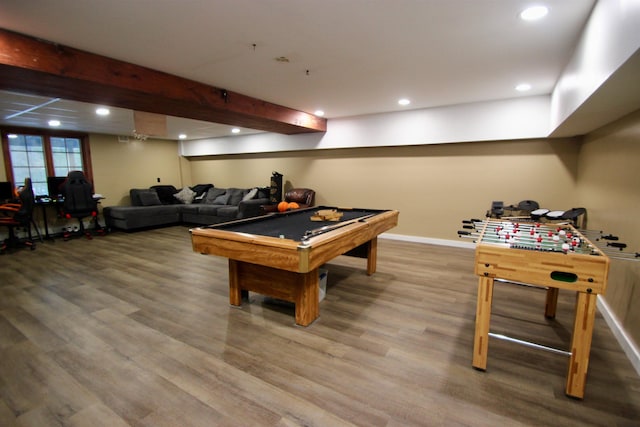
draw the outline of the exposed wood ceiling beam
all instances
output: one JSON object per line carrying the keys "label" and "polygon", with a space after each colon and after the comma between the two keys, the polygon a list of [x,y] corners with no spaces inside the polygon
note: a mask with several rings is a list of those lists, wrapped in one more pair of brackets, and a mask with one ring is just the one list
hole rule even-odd
{"label": "exposed wood ceiling beam", "polygon": [[300,111],[147,68],[0,29],[0,89],[105,105],[243,127],[285,134],[293,134],[326,131],[326,119]]}

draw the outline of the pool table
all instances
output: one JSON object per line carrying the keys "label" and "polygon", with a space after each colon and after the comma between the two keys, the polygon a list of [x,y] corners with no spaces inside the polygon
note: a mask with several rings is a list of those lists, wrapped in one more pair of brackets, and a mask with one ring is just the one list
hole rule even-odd
{"label": "pool table", "polygon": [[[319,267],[340,255],[347,255],[367,258],[367,274],[372,275],[376,270],[377,236],[397,225],[399,212],[395,210],[376,210],[320,206],[267,215],[253,218],[191,229],[193,251],[204,254],[228,257],[230,303],[237,306],[241,305],[242,295],[250,291],[295,303],[295,324],[306,326],[312,323],[319,315]],[[319,211],[333,209],[343,214],[339,221],[312,221],[311,217]]]}

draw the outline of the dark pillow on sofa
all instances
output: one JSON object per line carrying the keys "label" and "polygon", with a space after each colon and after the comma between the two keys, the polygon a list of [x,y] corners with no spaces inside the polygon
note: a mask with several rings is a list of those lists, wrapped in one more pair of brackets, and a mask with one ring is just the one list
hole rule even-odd
{"label": "dark pillow on sofa", "polygon": [[140,192],[139,195],[140,201],[142,206],[149,206],[160,205],[162,204],[159,198],[157,193],[153,190],[147,190],[149,191]]}
{"label": "dark pillow on sofa", "polygon": [[198,202],[202,200],[206,194],[209,189],[215,187],[211,184],[199,184],[194,186],[190,187],[195,193],[194,200],[194,202]]}
{"label": "dark pillow on sofa", "polygon": [[176,204],[181,203],[172,196],[179,191],[172,185],[157,185],[149,187],[154,190],[155,190],[162,204]]}
{"label": "dark pillow on sofa", "polygon": [[236,206],[238,205],[244,196],[248,191],[247,189],[232,188],[228,188],[226,193],[231,195],[229,200],[227,204],[229,205]]}
{"label": "dark pillow on sofa", "polygon": [[146,188],[144,189],[137,189],[133,188],[129,190],[131,205],[134,206],[143,206],[142,203],[140,196],[141,193],[145,193],[150,191],[152,191]]}
{"label": "dark pillow on sofa", "polygon": [[214,199],[211,203],[211,204],[220,205],[227,205],[229,201],[231,195],[226,193],[221,195],[220,195]]}
{"label": "dark pillow on sofa", "polygon": [[215,187],[209,189],[205,197],[202,202],[206,204],[207,203],[212,204],[215,199],[221,195],[225,194],[226,190],[227,189],[219,188],[215,188]]}

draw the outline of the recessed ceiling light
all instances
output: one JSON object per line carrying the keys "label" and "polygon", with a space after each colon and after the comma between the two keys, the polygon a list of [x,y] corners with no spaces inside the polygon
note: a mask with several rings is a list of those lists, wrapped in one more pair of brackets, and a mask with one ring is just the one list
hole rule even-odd
{"label": "recessed ceiling light", "polygon": [[548,14],[549,10],[546,6],[541,5],[537,5],[528,8],[524,10],[520,13],[520,19],[527,21],[533,21],[541,19]]}
{"label": "recessed ceiling light", "polygon": [[240,133],[240,129],[238,128],[234,128],[230,131],[235,134]]}
{"label": "recessed ceiling light", "polygon": [[96,109],[96,114],[102,116],[106,116],[110,114],[110,110],[108,108],[102,107],[100,107]]}
{"label": "recessed ceiling light", "polygon": [[525,92],[530,90],[531,89],[531,85],[527,83],[521,83],[516,86],[515,89],[520,92]]}
{"label": "recessed ceiling light", "polygon": [[181,134],[180,135],[179,133],[178,138],[182,140],[187,138],[187,135],[183,133]]}
{"label": "recessed ceiling light", "polygon": [[404,106],[408,105],[412,102],[409,99],[403,98],[398,101],[398,103],[399,105]]}
{"label": "recessed ceiling light", "polygon": [[315,115],[320,117],[324,116],[325,112],[322,110],[316,110],[314,113]]}
{"label": "recessed ceiling light", "polygon": [[58,120],[50,120],[48,123],[49,126],[53,127],[57,127],[61,125],[61,122]]}
{"label": "recessed ceiling light", "polygon": [[10,139],[13,139],[18,138],[18,135],[16,134],[9,134],[6,136]]}

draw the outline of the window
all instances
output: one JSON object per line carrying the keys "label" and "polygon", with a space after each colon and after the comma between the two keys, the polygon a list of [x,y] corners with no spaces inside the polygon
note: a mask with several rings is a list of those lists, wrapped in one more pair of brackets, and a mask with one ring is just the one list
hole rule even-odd
{"label": "window", "polygon": [[88,138],[84,135],[59,133],[50,134],[45,131],[22,129],[14,131],[8,129],[2,131],[2,140],[4,157],[8,180],[18,186],[22,184],[26,177],[30,177],[35,195],[48,195],[47,177],[52,176],[63,177],[73,170],[83,170],[90,181],[92,174],[90,168]]}
{"label": "window", "polygon": [[70,170],[83,170],[83,166],[81,144],[81,140],[77,138],[51,137],[51,148],[53,160],[54,176],[66,176]]}

